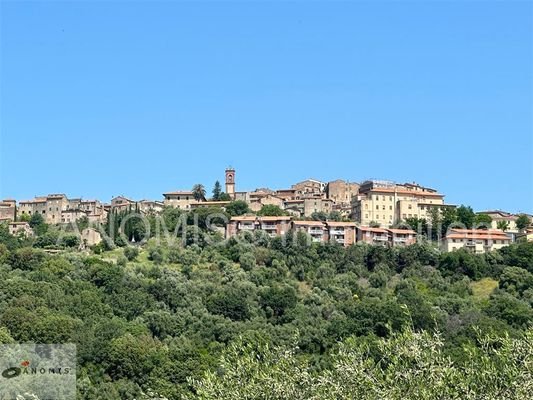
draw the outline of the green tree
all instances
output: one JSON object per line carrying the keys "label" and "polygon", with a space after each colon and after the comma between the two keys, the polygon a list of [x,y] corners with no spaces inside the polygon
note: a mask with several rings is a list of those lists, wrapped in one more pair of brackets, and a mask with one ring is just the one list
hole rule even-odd
{"label": "green tree", "polygon": [[517,218],[515,222],[517,227],[519,230],[523,230],[529,226],[531,222],[529,217],[525,214],[520,214]]}
{"label": "green tree", "polygon": [[205,200],[206,192],[205,187],[201,184],[195,184],[192,189],[193,195],[196,201],[200,201]]}
{"label": "green tree", "polygon": [[457,221],[464,225],[467,228],[472,228],[474,224],[475,220],[475,214],[473,210],[470,206],[461,205],[461,206],[457,208],[456,213],[457,217]]}
{"label": "green tree", "polygon": [[250,211],[248,205],[245,201],[240,200],[236,200],[231,202],[226,206],[226,212],[231,216],[239,216],[245,214]]}
{"label": "green tree", "polygon": [[42,215],[41,214],[36,212],[32,215],[30,220],[29,223],[33,230],[36,235],[42,235],[46,233],[48,229],[48,225],[46,224],[44,219]]}
{"label": "green tree", "polygon": [[220,201],[221,193],[222,195],[222,190],[220,182],[217,180],[214,185],[212,193],[213,193],[212,201]]}
{"label": "green tree", "polygon": [[277,205],[276,205],[267,204],[262,206],[262,208],[258,211],[257,215],[264,216],[282,216],[287,215],[287,213]]}
{"label": "green tree", "polygon": [[480,213],[475,215],[475,224],[477,228],[483,229],[487,229],[491,227],[492,219],[488,214],[482,213]]}
{"label": "green tree", "polygon": [[508,221],[502,220],[501,220],[497,222],[497,228],[505,232],[509,228],[509,224]]}

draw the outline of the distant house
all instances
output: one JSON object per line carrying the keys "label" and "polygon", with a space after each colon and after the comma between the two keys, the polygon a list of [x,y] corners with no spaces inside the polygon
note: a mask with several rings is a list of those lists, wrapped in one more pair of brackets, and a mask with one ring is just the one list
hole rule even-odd
{"label": "distant house", "polygon": [[511,239],[505,233],[500,230],[467,229],[466,229],[450,229],[447,233],[445,238],[442,243],[442,250],[447,252],[459,249],[465,249],[474,253],[483,253],[498,249],[508,245],[511,243]]}
{"label": "distant house", "polygon": [[24,236],[28,237],[33,236],[33,231],[28,222],[11,222],[9,223],[8,224],[8,229],[10,234],[16,236],[21,234]]}
{"label": "distant house", "polygon": [[5,199],[0,202],[0,220],[4,220],[13,221],[15,220],[16,210],[16,200],[9,199]]}
{"label": "distant house", "polygon": [[102,237],[99,231],[93,228],[87,228],[81,231],[81,242],[80,246],[83,248],[90,247],[98,244],[102,242]]}
{"label": "distant house", "polygon": [[191,191],[175,191],[171,192],[163,193],[164,199],[164,205],[187,210],[191,208],[191,203],[198,203],[194,196],[194,193]]}

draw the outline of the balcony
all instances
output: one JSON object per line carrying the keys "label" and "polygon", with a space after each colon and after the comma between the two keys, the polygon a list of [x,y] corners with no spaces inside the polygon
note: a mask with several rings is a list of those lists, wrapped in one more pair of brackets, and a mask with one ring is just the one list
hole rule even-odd
{"label": "balcony", "polygon": [[331,229],[330,232],[331,235],[344,235],[345,232],[344,229]]}
{"label": "balcony", "polygon": [[335,241],[338,243],[343,244],[345,243],[345,239],[343,238],[335,238]]}
{"label": "balcony", "polygon": [[396,242],[404,243],[407,242],[407,238],[401,237],[397,237],[393,238],[393,241]]}
{"label": "balcony", "polygon": [[475,247],[476,245],[476,243],[474,242],[467,242],[466,241],[465,246],[470,247]]}
{"label": "balcony", "polygon": [[252,224],[240,224],[239,227],[239,229],[244,230],[252,230],[254,229],[254,225]]}
{"label": "balcony", "polygon": [[374,236],[373,239],[375,241],[381,242],[385,242],[388,241],[388,237],[386,236]]}
{"label": "balcony", "polygon": [[309,232],[309,234],[314,235],[323,235],[323,230],[321,229],[310,229]]}
{"label": "balcony", "polygon": [[277,230],[277,225],[273,224],[262,224],[262,229],[267,230]]}

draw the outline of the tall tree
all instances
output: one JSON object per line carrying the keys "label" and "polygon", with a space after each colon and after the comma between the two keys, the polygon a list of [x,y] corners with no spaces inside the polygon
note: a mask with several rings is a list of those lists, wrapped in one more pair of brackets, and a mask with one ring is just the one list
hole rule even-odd
{"label": "tall tree", "polygon": [[517,227],[519,230],[523,230],[530,225],[531,222],[529,218],[526,214],[520,214],[516,220],[515,222]]}
{"label": "tall tree", "polygon": [[192,189],[193,195],[195,199],[195,200],[200,201],[205,200],[206,191],[204,186],[201,184],[195,184]]}
{"label": "tall tree", "polygon": [[470,206],[461,205],[461,206],[457,208],[456,212],[457,216],[457,221],[461,223],[467,228],[472,228],[474,224],[475,220],[475,214],[473,210]]}
{"label": "tall tree", "polygon": [[219,201],[222,191],[220,182],[217,180],[214,185],[213,192],[212,190],[213,195],[212,199],[215,201]]}

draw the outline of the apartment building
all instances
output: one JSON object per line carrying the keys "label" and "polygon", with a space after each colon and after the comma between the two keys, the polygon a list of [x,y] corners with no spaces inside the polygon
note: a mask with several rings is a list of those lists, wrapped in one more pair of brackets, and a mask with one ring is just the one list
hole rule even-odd
{"label": "apartment building", "polygon": [[328,232],[326,228],[325,222],[321,221],[292,221],[292,227],[295,231],[299,231],[304,232],[310,236],[311,236],[313,242],[327,242],[328,238]]}
{"label": "apartment building", "polygon": [[393,247],[399,247],[411,245],[416,243],[416,237],[417,233],[415,231],[408,229],[395,229],[389,228],[391,229],[386,229],[388,235],[389,241],[389,245]]}
{"label": "apartment building", "polygon": [[4,220],[5,221],[14,221],[16,216],[16,200],[9,199],[5,199],[0,202],[0,221]]}
{"label": "apartment building", "polygon": [[351,206],[352,198],[358,194],[359,190],[359,184],[338,179],[334,181],[328,182],[325,188],[326,197],[331,200],[338,205],[346,205]]}
{"label": "apartment building", "polygon": [[517,242],[532,242],[533,240],[533,229],[526,229],[525,232],[524,232],[517,234],[516,239]]}
{"label": "apartment building", "polygon": [[291,217],[287,216],[240,216],[236,217],[232,217],[226,228],[226,236],[229,237],[236,235],[242,232],[252,232],[255,230],[261,230],[267,232],[272,237],[285,234],[290,228]]}
{"label": "apartment building", "polygon": [[333,211],[334,203],[331,199],[313,197],[311,198],[304,198],[293,200],[288,200],[283,202],[283,208],[292,215],[299,217],[310,217],[314,213],[319,212],[323,212],[328,214]]}
{"label": "apartment building", "polygon": [[388,181],[372,181],[366,181],[359,187],[359,194],[352,200],[352,217],[363,226],[370,225],[372,221],[383,226],[390,226],[412,217],[424,218],[428,220],[431,214],[431,209],[437,209],[440,211],[447,207],[454,207],[456,206],[444,203],[444,196],[433,189],[421,186],[417,184],[398,184]]}
{"label": "apartment building", "polygon": [[383,228],[379,228],[364,226],[357,226],[356,229],[356,238],[357,242],[361,242],[373,245],[377,245],[386,246],[389,244],[389,239],[387,230]]}
{"label": "apartment building", "polygon": [[14,236],[20,235],[21,234],[24,236],[28,237],[33,236],[33,231],[28,222],[13,222],[13,221],[8,223],[8,229],[10,234]]}
{"label": "apartment building", "polygon": [[401,247],[411,245],[416,243],[416,237],[417,233],[415,231],[407,229],[392,229],[359,226],[356,228],[357,242],[362,242],[374,245],[388,246],[393,247]]}
{"label": "apartment building", "polygon": [[483,253],[498,249],[508,245],[511,243],[511,238],[500,230],[467,229],[455,229],[453,228],[448,231],[441,245],[442,250],[447,252],[463,248],[474,253]]}
{"label": "apartment building", "polygon": [[351,222],[321,221],[292,221],[292,229],[305,232],[311,236],[313,242],[327,242],[329,241],[341,244],[344,246],[352,245],[356,241],[355,232],[355,223]]}
{"label": "apartment building", "polygon": [[356,224],[352,222],[346,222],[326,221],[326,227],[328,234],[328,240],[334,242],[347,246],[352,245],[356,240]]}

